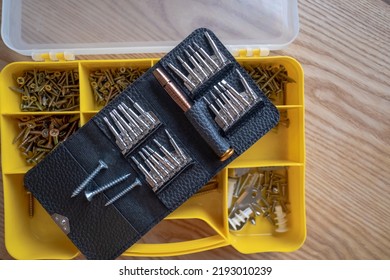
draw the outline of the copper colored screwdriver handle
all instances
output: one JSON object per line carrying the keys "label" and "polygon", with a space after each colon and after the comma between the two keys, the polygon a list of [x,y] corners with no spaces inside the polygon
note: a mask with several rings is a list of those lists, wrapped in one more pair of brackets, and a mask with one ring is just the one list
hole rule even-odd
{"label": "copper colored screwdriver handle", "polygon": [[193,106],[186,97],[160,68],[158,68],[152,72],[161,85],[175,102],[184,112],[187,118],[210,147],[219,157],[221,161],[224,161],[231,157],[234,153],[234,149],[230,147],[230,145],[225,138],[221,136],[216,126],[211,119],[207,117],[207,107],[203,106],[199,102]]}
{"label": "copper colored screwdriver handle", "polygon": [[191,104],[190,103],[187,99],[176,86],[159,67],[153,73],[153,74],[159,82],[161,85],[175,102],[184,112],[186,112],[191,108]]}

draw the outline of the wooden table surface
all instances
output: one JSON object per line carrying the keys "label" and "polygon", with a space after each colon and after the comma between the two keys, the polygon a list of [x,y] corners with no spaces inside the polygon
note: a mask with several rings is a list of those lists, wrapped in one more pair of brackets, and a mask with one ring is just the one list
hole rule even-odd
{"label": "wooden table surface", "polygon": [[[307,238],[303,246],[297,251],[290,253],[262,253],[246,255],[240,254],[230,246],[200,253],[175,257],[170,259],[390,259],[390,65],[390,2],[377,0],[339,1],[301,0],[299,4],[300,24],[300,33],[296,40],[285,50],[271,53],[293,56],[303,65],[305,75],[306,137],[306,192]],[[16,61],[25,61],[30,59],[9,50],[1,41],[0,46],[0,70],[8,63]],[[0,187],[0,259],[11,259],[4,246],[3,195]],[[178,234],[191,236],[192,227],[178,230]],[[122,56],[123,58],[141,57],[141,55]],[[101,56],[101,58],[110,58],[113,56]]]}

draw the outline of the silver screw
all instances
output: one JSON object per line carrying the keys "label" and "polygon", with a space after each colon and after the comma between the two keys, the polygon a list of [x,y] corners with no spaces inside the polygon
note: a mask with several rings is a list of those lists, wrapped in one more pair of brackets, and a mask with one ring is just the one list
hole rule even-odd
{"label": "silver screw", "polygon": [[108,167],[106,163],[102,160],[99,160],[99,164],[97,168],[78,186],[73,192],[71,197],[75,197],[76,196],[92,181],[94,177],[96,177],[99,172],[103,169],[107,169]]}
{"label": "silver screw", "polygon": [[128,192],[130,191],[137,186],[139,186],[141,185],[141,181],[137,178],[136,179],[133,183],[118,194],[108,201],[105,205],[106,206],[107,206],[113,203],[124,195]]}
{"label": "silver screw", "polygon": [[131,174],[130,173],[125,175],[124,175],[112,181],[101,187],[100,187],[93,191],[87,191],[86,190],[85,195],[88,201],[91,201],[94,196],[114,186],[128,178]]}

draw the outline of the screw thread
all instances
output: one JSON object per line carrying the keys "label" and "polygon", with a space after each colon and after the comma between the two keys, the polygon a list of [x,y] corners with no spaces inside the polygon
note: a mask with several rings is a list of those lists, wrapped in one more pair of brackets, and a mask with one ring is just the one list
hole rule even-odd
{"label": "screw thread", "polygon": [[128,178],[131,174],[129,173],[127,174],[122,176],[114,180],[99,188],[98,188],[90,193],[91,197],[106,190],[123,181]]}
{"label": "screw thread", "polygon": [[130,185],[130,186],[126,188],[118,194],[116,195],[105,204],[105,206],[107,206],[113,203],[124,195],[128,192],[130,191],[137,186],[141,185],[141,183],[139,179],[137,178],[134,182],[134,183]]}
{"label": "screw thread", "polygon": [[104,161],[100,160],[99,161],[99,166],[83,181],[73,192],[71,197],[75,197],[76,196],[84,189],[101,170],[104,169],[108,168],[107,164]]}

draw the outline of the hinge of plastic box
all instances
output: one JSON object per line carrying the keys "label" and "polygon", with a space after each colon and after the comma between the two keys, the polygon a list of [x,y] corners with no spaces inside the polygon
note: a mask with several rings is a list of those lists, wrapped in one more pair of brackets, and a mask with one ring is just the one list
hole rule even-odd
{"label": "hinge of plastic box", "polygon": [[268,56],[270,52],[271,51],[267,48],[244,48],[240,49],[234,49],[232,52],[232,54],[236,57],[261,57]]}
{"label": "hinge of plastic box", "polygon": [[68,51],[62,52],[56,52],[52,51],[54,52],[48,52],[44,53],[38,52],[32,52],[32,59],[35,61],[64,61],[75,60],[75,55],[71,52],[66,52]]}

